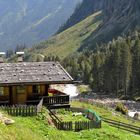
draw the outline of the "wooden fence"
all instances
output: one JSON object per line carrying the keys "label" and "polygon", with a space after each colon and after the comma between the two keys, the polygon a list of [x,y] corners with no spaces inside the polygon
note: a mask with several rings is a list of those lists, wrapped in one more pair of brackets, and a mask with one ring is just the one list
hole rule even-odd
{"label": "wooden fence", "polygon": [[43,99],[41,99],[38,105],[33,105],[35,106],[31,105],[20,105],[6,106],[7,105],[3,106],[0,106],[0,110],[1,109],[5,111],[10,115],[15,116],[34,116],[41,112],[42,110],[43,103]]}
{"label": "wooden fence", "polygon": [[33,116],[37,115],[37,106],[1,106],[1,109],[5,111],[7,111],[8,114],[14,116]]}
{"label": "wooden fence", "polygon": [[73,121],[65,122],[57,122],[56,119],[52,118],[54,119],[52,119],[54,124],[55,124],[56,128],[60,130],[71,131],[78,131],[85,130],[89,129],[98,128],[96,123],[94,122],[96,121],[83,121],[71,122]]}
{"label": "wooden fence", "polygon": [[63,95],[59,96],[51,96],[53,97],[44,96],[40,97],[43,98],[44,102],[44,104],[48,105],[61,104],[69,104],[69,95]]}
{"label": "wooden fence", "polygon": [[[49,112],[50,110],[50,115],[54,124],[55,124],[56,128],[60,130],[73,131],[77,131],[90,129],[95,128],[101,128],[101,121],[97,122],[94,120],[85,121],[81,121],[71,122],[73,121],[66,122],[62,122],[50,109]],[[86,109],[78,108],[71,108],[71,110],[76,111],[78,110],[79,111],[83,113],[87,110]],[[70,110],[69,108],[68,110]]]}
{"label": "wooden fence", "polygon": [[[109,124],[114,127],[116,127],[116,128],[125,130],[131,132],[138,134],[140,134],[140,127],[129,124],[128,124],[121,122],[117,121],[102,117],[103,116],[100,116],[102,120],[103,121]],[[114,110],[106,105],[105,105],[101,103],[91,101],[93,100],[85,99],[78,99],[78,101],[92,104],[97,106],[98,107],[105,108],[103,109],[109,110],[113,110],[114,112]],[[127,116],[127,119],[132,121],[136,121],[132,118]]]}
{"label": "wooden fence", "polygon": [[[97,123],[95,121],[91,120],[90,121],[76,122],[75,123],[75,131],[86,130],[86,129],[99,128]],[[100,124],[100,126],[101,126],[101,125]]]}
{"label": "wooden fence", "polygon": [[116,128],[125,130],[131,132],[138,134],[140,134],[140,127],[132,125],[117,121],[112,120],[107,118],[101,117],[104,122],[108,123],[112,126],[116,127]]}
{"label": "wooden fence", "polygon": [[72,121],[68,122],[57,122],[56,124],[56,128],[60,130],[71,131],[73,130],[73,125]]}
{"label": "wooden fence", "polygon": [[37,106],[2,106],[1,109],[4,109],[2,110],[7,111],[8,114],[14,116],[33,116],[37,115]]}
{"label": "wooden fence", "polygon": [[90,121],[94,122],[94,128],[101,128],[101,119],[94,111],[83,108],[72,107],[70,108],[64,110],[66,110],[74,112],[82,112]]}

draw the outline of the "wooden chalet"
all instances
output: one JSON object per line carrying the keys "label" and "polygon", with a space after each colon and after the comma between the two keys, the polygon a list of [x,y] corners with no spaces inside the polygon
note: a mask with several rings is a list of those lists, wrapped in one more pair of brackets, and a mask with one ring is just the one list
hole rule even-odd
{"label": "wooden chalet", "polygon": [[31,104],[38,104],[41,99],[43,98],[44,102],[44,104],[51,108],[54,108],[69,107],[69,96],[64,94],[54,94],[54,96],[49,96],[49,85],[56,84],[66,84],[73,83],[73,79],[72,78],[60,64],[61,63],[55,62],[19,62],[17,63],[0,63],[0,103],[1,105],[6,104],[10,105]]}

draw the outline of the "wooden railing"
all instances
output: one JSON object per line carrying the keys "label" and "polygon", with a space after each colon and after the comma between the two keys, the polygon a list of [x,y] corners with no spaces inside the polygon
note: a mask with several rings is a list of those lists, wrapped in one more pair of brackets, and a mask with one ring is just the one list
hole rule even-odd
{"label": "wooden railing", "polygon": [[65,96],[54,96],[50,97],[46,96],[40,97],[43,98],[44,102],[43,100],[44,104],[48,105],[59,104],[69,104],[69,96],[67,95],[63,95]]}
{"label": "wooden railing", "polygon": [[70,121],[66,122],[61,121],[50,109],[49,112],[50,110],[50,115],[54,124],[55,125],[57,129],[61,130],[70,131],[78,131],[90,129],[97,128],[101,128],[101,121],[98,123],[93,120],[85,121],[78,121],[74,122]]}
{"label": "wooden railing", "polygon": [[71,122],[73,121],[67,122],[56,122],[56,121],[55,119],[55,124],[56,128],[60,130],[71,131],[77,131],[86,130],[90,129],[97,128],[95,122],[93,121],[85,121]]}
{"label": "wooden railing", "polygon": [[102,117],[101,117],[103,121],[109,124],[114,127],[119,128],[117,129],[122,129],[127,131],[132,132],[136,134],[140,134],[140,127],[125,123],[121,122],[106,118]]}
{"label": "wooden railing", "polygon": [[33,98],[32,96],[32,98],[28,98],[27,103],[28,104],[38,104],[41,99],[43,99],[43,104],[47,105],[47,106],[51,105],[62,104],[69,104],[69,96],[67,95],[63,95],[59,96],[41,96],[37,98]]}
{"label": "wooden railing", "polygon": [[4,95],[0,96],[0,105],[8,105],[9,103],[9,96],[2,96]]}
{"label": "wooden railing", "polygon": [[10,115],[15,116],[33,116],[37,115],[37,106],[26,106],[18,105],[20,106],[17,105],[15,106],[0,106],[1,109],[5,111]]}

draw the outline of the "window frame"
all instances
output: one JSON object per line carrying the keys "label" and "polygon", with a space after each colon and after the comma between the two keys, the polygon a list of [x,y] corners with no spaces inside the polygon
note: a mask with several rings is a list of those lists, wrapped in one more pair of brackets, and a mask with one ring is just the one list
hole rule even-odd
{"label": "window frame", "polygon": [[0,86],[0,96],[4,96],[4,87]]}
{"label": "window frame", "polygon": [[26,86],[18,86],[17,85],[16,90],[18,94],[22,94],[26,93]]}
{"label": "window frame", "polygon": [[33,94],[40,94],[41,92],[41,86],[39,85],[34,85],[33,84],[32,89]]}

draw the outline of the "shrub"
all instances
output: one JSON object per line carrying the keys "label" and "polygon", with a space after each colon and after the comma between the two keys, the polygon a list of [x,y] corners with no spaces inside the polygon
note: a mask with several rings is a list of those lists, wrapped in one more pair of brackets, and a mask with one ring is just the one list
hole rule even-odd
{"label": "shrub", "polygon": [[121,111],[123,113],[121,114],[127,115],[128,114],[128,110],[124,105]]}
{"label": "shrub", "polygon": [[115,111],[116,110],[117,111],[121,111],[123,107],[123,104],[121,103],[117,103]]}
{"label": "shrub", "polygon": [[116,105],[116,109],[115,110],[120,112],[125,115],[128,113],[128,109],[121,103],[119,103]]}

